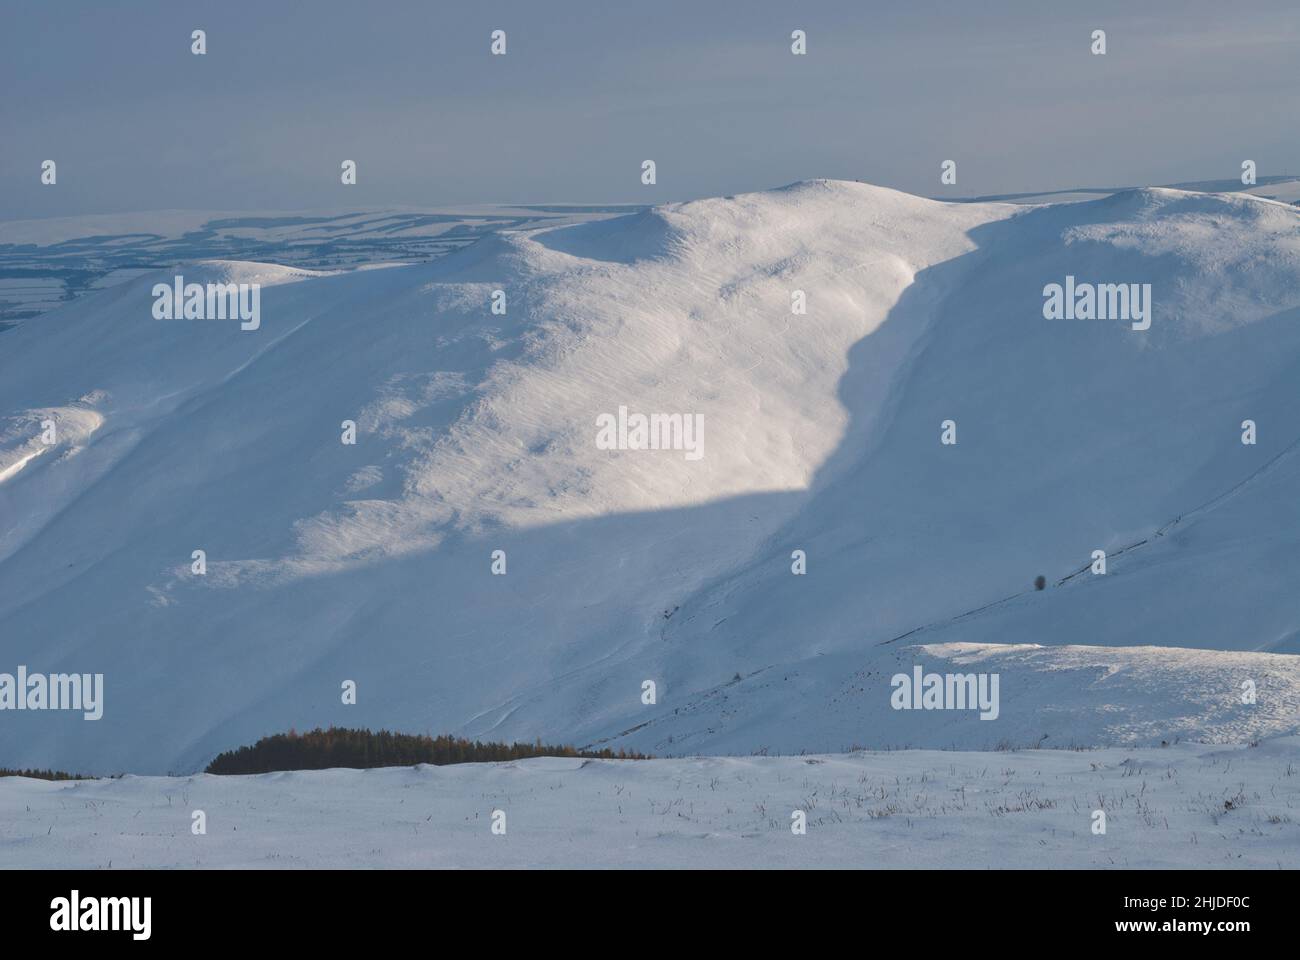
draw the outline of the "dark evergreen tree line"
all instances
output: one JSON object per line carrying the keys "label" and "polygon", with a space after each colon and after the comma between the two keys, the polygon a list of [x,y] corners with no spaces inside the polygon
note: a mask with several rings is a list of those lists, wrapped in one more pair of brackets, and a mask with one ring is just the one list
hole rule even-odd
{"label": "dark evergreen tree line", "polygon": [[51,770],[21,769],[0,768],[0,777],[9,777],[13,776],[48,780],[55,781],[93,779],[92,777]]}
{"label": "dark evergreen tree line", "polygon": [[580,751],[571,746],[543,745],[540,740],[533,744],[486,743],[443,735],[438,736],[399,734],[390,731],[331,727],[300,734],[295,731],[263,738],[252,745],[219,754],[206,768],[206,773],[224,775],[335,768],[368,768],[413,765],[423,763],[439,765],[473,762],[500,762],[546,756],[597,759],[647,759],[643,754],[605,749],[596,752]]}

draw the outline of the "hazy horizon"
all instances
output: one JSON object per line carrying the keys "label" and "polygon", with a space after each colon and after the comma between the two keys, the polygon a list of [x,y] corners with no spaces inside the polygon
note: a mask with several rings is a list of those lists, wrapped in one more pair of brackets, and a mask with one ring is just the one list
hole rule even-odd
{"label": "hazy horizon", "polygon": [[[937,2],[880,10],[838,0],[800,11],[770,2],[593,9],[577,17],[523,3],[502,3],[489,10],[398,2],[357,9],[346,3],[132,5],[133,15],[79,0],[59,5],[10,4],[0,45],[0,77],[10,93],[0,110],[8,146],[0,160],[0,220],[161,210],[335,210],[355,207],[535,203],[653,203],[751,191],[818,177],[872,182],[919,195],[952,198],[1233,178],[1246,158],[1256,162],[1260,179],[1300,169],[1285,118],[1300,104],[1292,76],[1300,8],[1265,0],[1226,13],[1213,3],[1093,4],[1086,12],[1015,2],[984,10]],[[940,185],[939,165],[950,158],[959,164],[956,185]],[[340,185],[340,162],[357,161],[357,185]],[[657,163],[657,184],[640,183],[640,164],[650,158]],[[506,30],[507,55],[490,55],[490,34]],[[42,161],[59,164],[55,188],[40,183]],[[807,55],[791,55],[791,31],[807,33]],[[1094,28],[1107,32],[1106,56],[1089,51]],[[206,30],[206,55],[191,54],[191,31]]]}

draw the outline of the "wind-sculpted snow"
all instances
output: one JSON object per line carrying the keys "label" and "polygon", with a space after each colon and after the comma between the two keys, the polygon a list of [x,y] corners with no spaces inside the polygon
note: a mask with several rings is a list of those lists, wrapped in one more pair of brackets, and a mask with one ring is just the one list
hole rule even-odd
{"label": "wind-sculpted snow", "polygon": [[[1296,445],[1300,440],[1300,214],[1281,202],[1153,189],[1062,205],[943,204],[860,184],[816,180],[760,194],[699,201],[531,234],[494,234],[431,263],[338,273],[207,260],[141,276],[5,332],[0,360],[0,668],[105,674],[103,720],[36,711],[0,715],[0,764],[98,771],[188,772],[223,750],[279,730],[335,724],[633,747],[661,754],[929,746],[1063,745],[1254,739],[1297,729],[1300,609],[1287,600],[1300,572]],[[892,709],[890,677],[913,668],[960,670],[966,648],[1002,674],[999,716]],[[1070,277],[1093,284],[1150,284],[1152,322],[1044,319],[1044,287]],[[182,273],[187,284],[261,284],[259,321],[155,319],[153,289]],[[598,423],[630,413],[699,418],[699,449],[610,449],[598,441]],[[66,447],[35,455],[41,410],[84,412]],[[1078,574],[1098,548],[1110,555],[1106,575]],[[357,704],[340,703],[342,681],[357,682]],[[1257,423],[1257,444],[1241,444],[1242,421]],[[807,574],[791,573],[793,551],[806,552]],[[1259,689],[1255,705],[1240,702],[1245,680]],[[955,422],[957,444],[939,442],[946,420]],[[642,703],[643,681],[656,682],[657,703]],[[356,424],[356,445],[340,443],[346,420]]]}

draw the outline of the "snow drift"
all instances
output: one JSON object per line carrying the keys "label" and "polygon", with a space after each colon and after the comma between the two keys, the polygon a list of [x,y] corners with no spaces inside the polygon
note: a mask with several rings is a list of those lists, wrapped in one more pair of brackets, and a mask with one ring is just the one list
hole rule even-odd
{"label": "snow drift", "polygon": [[[0,341],[0,669],[105,674],[103,720],[40,711],[0,712],[0,763],[102,772],[191,772],[216,753],[275,731],[327,723],[629,747],[660,754],[828,751],[868,747],[1112,744],[1254,739],[1300,728],[1300,610],[1292,597],[1299,574],[1300,214],[1287,204],[1242,196],[1141,189],[1079,204],[944,204],[861,184],[815,180],[760,194],[672,205],[629,216],[528,234],[493,235],[432,263],[332,274],[239,262],[185,264],[187,283],[261,283],[261,327],[242,331],[237,320],[154,320],[150,290],[173,274],[147,274],[11,330]],[[1002,679],[999,717],[890,709],[890,676],[920,666],[941,671],[997,671]],[[1069,276],[1097,283],[1151,283],[1153,324],[1142,332],[1119,320],[1044,320],[1042,288]],[[596,419],[620,411],[701,416],[704,454],[599,447]],[[37,438],[50,410],[68,426],[54,448]],[[1094,550],[1109,555],[1104,576],[1088,569]],[[345,680],[357,683],[356,705],[340,702]],[[940,443],[942,422],[955,423],[956,444]],[[792,552],[804,551],[807,574],[792,574]],[[1244,420],[1255,422],[1257,443],[1241,443]],[[350,419],[358,442],[339,442]]]}

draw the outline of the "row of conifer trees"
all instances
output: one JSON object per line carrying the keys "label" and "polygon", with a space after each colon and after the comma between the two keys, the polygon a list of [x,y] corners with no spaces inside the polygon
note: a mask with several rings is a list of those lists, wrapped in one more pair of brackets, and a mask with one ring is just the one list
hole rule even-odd
{"label": "row of conifer trees", "polygon": [[210,774],[253,774],[280,771],[336,768],[370,768],[422,764],[442,765],[472,762],[501,762],[542,756],[600,759],[646,759],[645,755],[620,750],[580,751],[571,746],[517,743],[487,743],[448,736],[414,735],[364,729],[330,727],[299,733],[293,730],[260,739],[255,744],[219,754],[205,770]]}
{"label": "row of conifer trees", "polygon": [[0,777],[22,777],[55,781],[91,779],[81,775],[51,770],[0,768]]}

